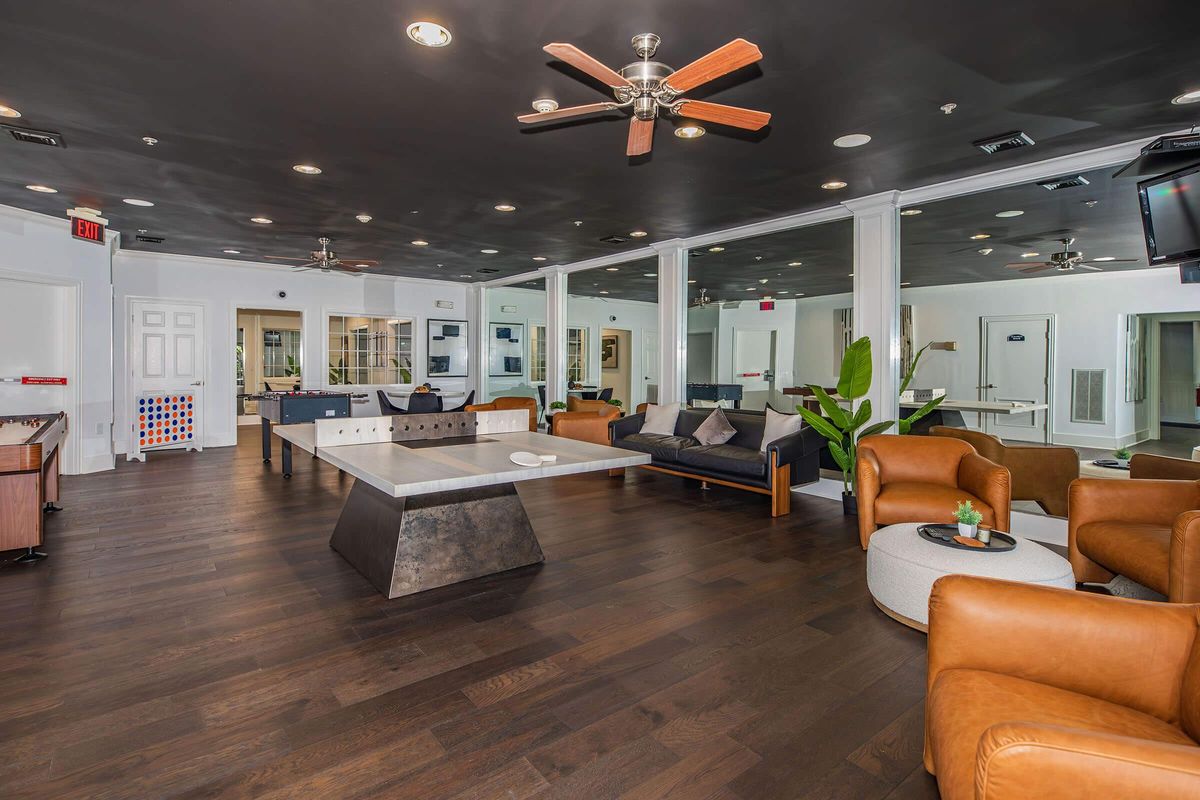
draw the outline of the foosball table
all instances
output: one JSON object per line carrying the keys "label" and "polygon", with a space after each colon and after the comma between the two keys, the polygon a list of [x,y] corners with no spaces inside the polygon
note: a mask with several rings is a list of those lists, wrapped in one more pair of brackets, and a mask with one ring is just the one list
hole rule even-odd
{"label": "foosball table", "polygon": [[61,448],[67,433],[67,416],[62,412],[49,414],[10,416],[0,416],[0,550],[26,549],[16,561],[30,564],[46,557],[35,549],[43,543],[44,523],[43,514],[61,510],[55,503],[59,496]]}

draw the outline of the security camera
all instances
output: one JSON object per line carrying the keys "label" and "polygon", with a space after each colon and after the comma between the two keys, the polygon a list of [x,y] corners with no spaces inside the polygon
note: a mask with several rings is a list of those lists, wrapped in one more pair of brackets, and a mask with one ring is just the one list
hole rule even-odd
{"label": "security camera", "polygon": [[609,320],[611,322],[616,322],[617,319],[615,315],[610,315]]}
{"label": "security camera", "polygon": [[277,294],[278,298],[282,299],[286,299],[287,295],[286,291],[281,290],[277,292]]}

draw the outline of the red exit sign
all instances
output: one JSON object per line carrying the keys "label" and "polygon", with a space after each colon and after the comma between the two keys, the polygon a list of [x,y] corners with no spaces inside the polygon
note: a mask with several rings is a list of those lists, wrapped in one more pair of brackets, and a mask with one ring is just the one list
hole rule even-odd
{"label": "red exit sign", "polygon": [[79,217],[71,217],[71,231],[72,237],[100,244],[105,244],[105,225],[97,222]]}
{"label": "red exit sign", "polygon": [[775,308],[775,301],[760,301],[759,306],[759,311],[773,311]]}

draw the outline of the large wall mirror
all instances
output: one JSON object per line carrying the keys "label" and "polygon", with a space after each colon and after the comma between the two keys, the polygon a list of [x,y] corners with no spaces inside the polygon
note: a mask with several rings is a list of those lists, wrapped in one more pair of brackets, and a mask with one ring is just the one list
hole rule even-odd
{"label": "large wall mirror", "polygon": [[467,377],[468,371],[469,341],[467,321],[429,319],[428,324],[428,344],[427,348],[428,360],[427,374],[429,378]]}

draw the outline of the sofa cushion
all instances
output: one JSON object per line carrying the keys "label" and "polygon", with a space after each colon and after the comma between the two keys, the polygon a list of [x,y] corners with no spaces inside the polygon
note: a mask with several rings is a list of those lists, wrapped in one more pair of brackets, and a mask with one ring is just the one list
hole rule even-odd
{"label": "sofa cushion", "polygon": [[634,433],[615,441],[615,446],[622,448],[650,454],[654,460],[669,462],[679,462],[678,455],[683,448],[688,448],[696,444],[695,440],[689,437],[677,436],[669,436],[652,433]]}
{"label": "sofa cushion", "polygon": [[978,746],[983,733],[993,725],[1004,722],[1024,722],[1057,726],[1183,745],[1196,745],[1181,729],[1151,715],[1099,699],[1019,678],[979,670],[951,669],[940,673],[929,694],[927,712],[934,764],[942,800],[974,800]]}
{"label": "sofa cushion", "polygon": [[759,448],[761,452],[765,452],[771,443],[779,439],[799,431],[803,424],[803,418],[798,414],[782,414],[767,407],[765,414],[765,421],[763,437]]}
{"label": "sofa cushion", "polygon": [[1125,576],[1162,594],[1168,594],[1168,585],[1171,531],[1170,527],[1128,522],[1102,522],[1080,524],[1075,534],[1076,546],[1080,552],[1109,570]]}
{"label": "sofa cushion", "polygon": [[678,459],[680,463],[702,469],[760,478],[766,475],[766,463],[764,455],[758,451],[729,444],[691,446],[678,452]]}
{"label": "sofa cushion", "polygon": [[650,405],[646,408],[643,424],[639,432],[645,434],[674,435],[680,408],[676,405]]}
{"label": "sofa cushion", "polygon": [[977,497],[965,491],[937,483],[898,482],[885,484],[875,500],[875,519],[878,524],[887,525],[904,522],[954,523],[953,513],[957,503],[969,500],[983,516],[983,524],[995,527],[995,516],[992,508]]}
{"label": "sofa cushion", "polygon": [[734,437],[737,432],[725,416],[722,409],[718,408],[711,412],[704,422],[698,427],[693,435],[701,445],[713,445],[724,444]]}

